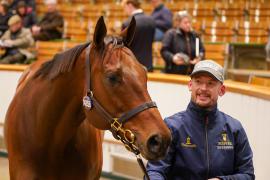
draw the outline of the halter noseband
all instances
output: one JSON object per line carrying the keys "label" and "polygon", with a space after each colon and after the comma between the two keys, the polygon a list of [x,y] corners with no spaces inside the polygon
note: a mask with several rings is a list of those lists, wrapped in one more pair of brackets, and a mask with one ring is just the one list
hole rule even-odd
{"label": "halter noseband", "polygon": [[[123,128],[123,124],[125,123],[133,117],[141,112],[150,108],[157,108],[157,107],[156,103],[152,101],[144,103],[128,111],[123,114],[118,118],[113,118],[102,106],[96,99],[94,96],[93,92],[91,89],[91,75],[90,68],[91,70],[90,59],[90,48],[91,44],[87,47],[86,52],[86,80],[87,92],[86,96],[84,96],[83,100],[83,104],[86,109],[91,110],[94,106],[96,109],[110,125],[111,126],[110,130],[112,133],[115,139],[120,140],[125,145],[126,149],[132,152],[136,155],[137,159],[138,162],[144,173],[146,178],[149,179],[149,178],[142,160],[139,156],[140,152],[138,147],[135,144],[135,136],[132,132],[131,130]],[[115,48],[124,46],[123,45],[123,43],[119,44],[118,43],[116,38],[115,38],[111,41],[114,47]]]}

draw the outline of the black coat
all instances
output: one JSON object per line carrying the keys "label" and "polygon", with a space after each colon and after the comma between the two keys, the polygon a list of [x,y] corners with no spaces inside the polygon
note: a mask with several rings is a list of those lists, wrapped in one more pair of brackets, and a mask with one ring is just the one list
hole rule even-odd
{"label": "black coat", "polygon": [[58,39],[62,38],[64,22],[63,16],[57,11],[53,12],[49,12],[44,15],[44,16],[38,24],[41,28],[41,35],[42,33],[45,38],[46,36],[46,38],[42,40],[45,40]]}
{"label": "black coat", "polygon": [[[165,61],[166,65],[165,70],[166,73],[181,74],[189,74],[192,70],[194,66],[192,65],[177,65],[172,62],[173,56],[177,53],[182,53],[188,55],[191,61],[192,60],[196,57],[195,46],[196,37],[197,39],[198,35],[194,32],[190,32],[187,34],[187,38],[188,36],[190,40],[191,53],[190,54],[188,53],[187,42],[184,32],[178,29],[170,29],[165,33],[162,44],[161,53],[162,56]],[[199,40],[199,53],[201,58],[204,58],[205,52],[205,50],[203,44],[201,40]]]}
{"label": "black coat", "polygon": [[[136,20],[136,28],[134,37],[130,47],[131,50],[134,54],[139,62],[145,66],[148,70],[148,71],[152,71],[153,69],[152,56],[152,44],[154,40],[155,27],[155,23],[153,19],[149,16],[148,16],[143,13],[136,13],[138,14],[134,14],[134,16]],[[128,26],[131,20],[130,16],[129,19],[123,23],[122,27],[123,29]]]}
{"label": "black coat", "polygon": [[36,25],[37,20],[36,22],[36,18],[34,14],[35,13],[30,12],[26,14],[22,16],[21,14],[20,17],[22,18],[23,22],[23,26],[27,28],[31,28],[35,23]]}
{"label": "black coat", "polygon": [[5,32],[6,31],[7,31],[9,27],[8,26],[8,22],[9,18],[13,15],[12,14],[8,12],[6,15],[0,15],[0,38]]}

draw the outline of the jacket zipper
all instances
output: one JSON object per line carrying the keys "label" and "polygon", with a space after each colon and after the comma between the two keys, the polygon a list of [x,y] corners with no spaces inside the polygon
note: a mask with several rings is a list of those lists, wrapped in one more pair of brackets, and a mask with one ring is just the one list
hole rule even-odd
{"label": "jacket zipper", "polygon": [[208,115],[205,120],[205,133],[206,147],[206,151],[207,165],[207,170],[206,179],[208,179],[210,166],[209,159],[209,154],[208,139]]}

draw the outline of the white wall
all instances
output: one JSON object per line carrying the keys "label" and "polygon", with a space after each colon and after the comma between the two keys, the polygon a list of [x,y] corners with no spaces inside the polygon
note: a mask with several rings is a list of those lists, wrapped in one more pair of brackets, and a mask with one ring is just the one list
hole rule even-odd
{"label": "white wall", "polygon": [[[219,109],[229,114],[242,122],[247,134],[254,153],[254,160],[256,179],[261,180],[268,179],[268,171],[270,168],[269,164],[270,160],[270,155],[269,151],[270,147],[270,135],[269,131],[270,123],[270,101],[257,98],[245,95],[229,92],[228,92],[219,100]],[[155,82],[149,82],[148,87],[152,100],[157,102],[158,107],[163,117],[169,116],[177,112],[185,109],[190,99],[190,94],[186,85],[169,83]],[[17,83],[21,72],[4,71],[0,71],[0,122],[3,122],[6,110],[14,94]],[[112,159],[109,153],[116,147],[109,147],[107,143],[104,147],[105,160],[103,170],[110,171],[111,167],[110,162]],[[112,138],[109,132],[107,132],[106,137],[108,140]],[[126,157],[131,157],[130,153],[126,153]]]}

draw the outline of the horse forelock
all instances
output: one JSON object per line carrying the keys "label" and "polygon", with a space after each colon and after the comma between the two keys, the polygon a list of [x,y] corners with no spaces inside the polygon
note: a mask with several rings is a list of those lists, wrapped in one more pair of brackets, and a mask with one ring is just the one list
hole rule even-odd
{"label": "horse forelock", "polygon": [[52,79],[56,78],[59,74],[67,72],[70,72],[73,68],[76,61],[82,52],[89,44],[90,43],[86,43],[79,45],[72,48],[68,50],[61,53],[56,54],[53,58],[53,59],[44,63],[39,70],[35,73],[34,78],[38,77],[39,76],[46,76],[50,79]]}

